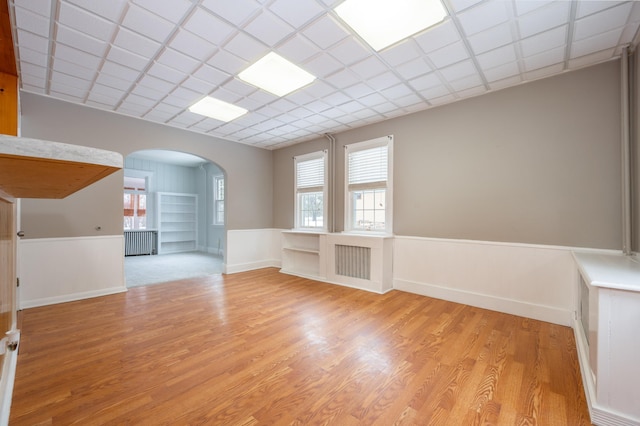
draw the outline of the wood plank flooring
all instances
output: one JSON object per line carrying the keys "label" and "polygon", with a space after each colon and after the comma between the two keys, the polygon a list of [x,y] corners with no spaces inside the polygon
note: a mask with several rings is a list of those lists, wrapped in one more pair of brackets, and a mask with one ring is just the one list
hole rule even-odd
{"label": "wood plank flooring", "polygon": [[134,288],[125,293],[22,311],[22,335],[10,421],[11,425],[123,424],[130,425],[395,425],[590,425],[572,333],[569,328],[397,291],[380,295],[281,274],[270,268],[250,272]]}

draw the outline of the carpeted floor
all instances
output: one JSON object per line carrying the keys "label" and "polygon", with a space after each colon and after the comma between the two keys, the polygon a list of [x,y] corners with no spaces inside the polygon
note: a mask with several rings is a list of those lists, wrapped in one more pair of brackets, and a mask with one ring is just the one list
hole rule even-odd
{"label": "carpeted floor", "polygon": [[187,252],[182,253],[146,256],[131,256],[125,257],[125,278],[127,287],[134,287],[151,284],[210,275],[215,274],[221,274],[223,271],[223,261],[221,257],[202,252]]}

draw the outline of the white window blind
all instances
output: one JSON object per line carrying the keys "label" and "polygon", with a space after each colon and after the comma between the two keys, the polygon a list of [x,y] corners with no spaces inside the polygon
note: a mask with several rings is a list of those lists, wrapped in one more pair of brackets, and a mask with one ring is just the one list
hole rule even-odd
{"label": "white window blind", "polygon": [[374,184],[377,186],[382,183],[387,181],[388,173],[388,150],[387,145],[377,147],[351,152],[348,157],[348,171],[349,169],[348,183],[351,189],[355,185],[361,186],[363,184]]}
{"label": "white window blind", "polygon": [[323,156],[316,158],[304,161],[297,162],[296,179],[297,190],[315,191],[321,190],[325,182],[325,161]]}

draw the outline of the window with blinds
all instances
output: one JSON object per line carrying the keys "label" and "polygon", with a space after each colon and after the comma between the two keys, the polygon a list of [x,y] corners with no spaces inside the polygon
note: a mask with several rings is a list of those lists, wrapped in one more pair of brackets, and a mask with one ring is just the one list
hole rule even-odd
{"label": "window with blinds", "polygon": [[327,156],[326,150],[295,157],[294,159],[295,169],[295,189],[296,193],[295,218],[295,227],[298,229],[317,229],[322,230],[326,229],[326,219],[327,215],[326,206],[327,176],[326,172]]}
{"label": "window with blinds", "polygon": [[393,135],[345,146],[346,190],[346,214],[345,227],[347,231],[369,231],[387,233],[391,232],[391,167],[391,158]]}

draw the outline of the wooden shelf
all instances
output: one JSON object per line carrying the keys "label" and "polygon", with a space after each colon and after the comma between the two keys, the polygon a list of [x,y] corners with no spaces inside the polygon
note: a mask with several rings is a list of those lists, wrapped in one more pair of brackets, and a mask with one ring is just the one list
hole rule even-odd
{"label": "wooden shelf", "polygon": [[113,173],[123,167],[123,159],[121,154],[109,151],[75,145],[4,135],[0,135],[0,195],[13,198],[46,198],[57,199],[64,198]]}

